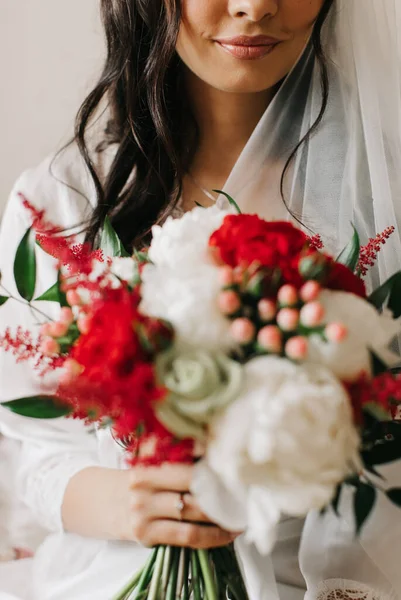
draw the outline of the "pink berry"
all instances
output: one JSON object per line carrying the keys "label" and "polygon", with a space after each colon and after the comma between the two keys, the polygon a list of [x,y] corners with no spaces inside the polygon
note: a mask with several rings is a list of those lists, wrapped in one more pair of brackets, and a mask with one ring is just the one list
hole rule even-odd
{"label": "pink berry", "polygon": [[259,331],[257,339],[259,346],[265,350],[272,353],[281,353],[282,349],[282,336],[281,332],[278,327],[274,326],[265,326]]}
{"label": "pink berry", "polygon": [[45,323],[41,326],[40,331],[40,333],[42,337],[51,337],[51,323]]}
{"label": "pink berry", "polygon": [[68,290],[66,294],[66,298],[69,305],[72,306],[79,306],[83,303],[82,302],[81,298],[77,291],[73,290]]}
{"label": "pink berry", "polygon": [[321,303],[317,301],[310,302],[305,304],[301,310],[300,315],[301,323],[307,327],[312,328],[317,327],[322,324],[324,318],[325,312],[323,307]]}
{"label": "pink berry", "polygon": [[64,363],[63,372],[61,375],[59,380],[60,384],[65,385],[69,384],[81,374],[82,370],[82,366],[76,361],[72,359],[69,359]]}
{"label": "pink berry", "polygon": [[74,321],[74,316],[72,311],[71,308],[66,307],[62,307],[60,312],[59,321],[66,324],[68,326],[70,326]]}
{"label": "pink berry", "polygon": [[237,267],[234,271],[234,282],[238,284],[240,284],[243,282],[244,278],[244,271],[241,267]]}
{"label": "pink berry", "polygon": [[40,350],[44,356],[52,356],[59,353],[60,351],[60,346],[57,342],[57,341],[52,338],[45,338],[40,345]]}
{"label": "pink berry", "polygon": [[279,289],[278,294],[278,301],[281,306],[289,306],[287,307],[295,306],[298,302],[298,294],[297,290],[294,286],[290,285],[285,285]]}
{"label": "pink berry", "polygon": [[258,304],[258,312],[260,317],[263,322],[268,322],[273,320],[276,314],[276,306],[275,302],[269,299],[262,299]]}
{"label": "pink berry", "polygon": [[308,353],[308,342],[306,338],[302,336],[297,336],[289,339],[285,346],[285,353],[287,357],[293,360],[302,360],[306,358]]}
{"label": "pink berry", "polygon": [[240,309],[241,305],[240,298],[236,292],[229,290],[228,291],[224,291],[219,294],[218,299],[218,305],[221,312],[225,315],[231,315],[235,313]]}
{"label": "pink berry", "polygon": [[282,308],[277,315],[277,322],[280,328],[284,331],[289,331],[287,332],[293,331],[297,328],[299,321],[299,311],[295,309],[291,308]]}
{"label": "pink berry", "polygon": [[325,329],[325,334],[327,338],[330,342],[337,343],[341,343],[347,338],[348,334],[348,329],[344,324],[340,323],[330,323]]}
{"label": "pink berry", "polygon": [[321,292],[321,288],[320,284],[316,281],[307,281],[302,287],[300,291],[300,296],[304,303],[311,302],[317,300]]}
{"label": "pink berry", "polygon": [[68,325],[65,323],[58,321],[53,323],[50,326],[50,335],[55,338],[59,338],[65,336],[68,331]]}
{"label": "pink berry", "polygon": [[233,285],[234,283],[234,272],[232,268],[228,266],[224,266],[219,269],[219,280],[220,284],[224,287],[228,287]]}
{"label": "pink berry", "polygon": [[89,332],[90,328],[91,321],[90,317],[81,317],[77,322],[77,326],[80,333],[85,335]]}
{"label": "pink berry", "polygon": [[231,327],[231,332],[233,339],[237,342],[242,345],[246,345],[253,341],[256,331],[255,327],[252,322],[248,319],[244,318],[238,318],[233,321]]}

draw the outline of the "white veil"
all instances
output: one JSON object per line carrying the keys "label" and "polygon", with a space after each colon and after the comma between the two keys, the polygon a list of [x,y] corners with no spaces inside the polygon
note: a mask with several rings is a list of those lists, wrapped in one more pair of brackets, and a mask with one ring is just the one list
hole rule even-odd
{"label": "white veil", "polygon": [[[328,249],[334,253],[348,242],[352,232],[351,222],[356,226],[364,243],[392,224],[397,229],[381,253],[376,270],[370,274],[376,284],[401,268],[401,38],[401,0],[336,0],[324,28],[323,39],[329,69],[330,91],[328,106],[320,126],[298,152],[285,178],[285,199],[290,210],[299,217],[305,225],[321,235]],[[269,218],[288,218],[280,193],[280,180],[284,165],[290,153],[316,120],[322,103],[322,97],[319,71],[310,45],[283,85],[258,125],[227,181],[225,191],[234,196],[244,211],[257,212]]]}

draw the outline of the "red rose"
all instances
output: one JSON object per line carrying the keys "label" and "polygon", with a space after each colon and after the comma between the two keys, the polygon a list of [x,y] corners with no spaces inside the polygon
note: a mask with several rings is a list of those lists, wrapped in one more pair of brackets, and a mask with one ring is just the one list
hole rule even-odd
{"label": "red rose", "polygon": [[301,255],[308,247],[308,239],[305,234],[290,223],[281,221],[271,222],[266,221],[255,215],[230,215],[226,217],[221,227],[213,233],[209,241],[210,247],[215,249],[218,260],[234,268],[238,266],[247,267],[255,263],[266,269],[279,269],[282,275],[282,283],[288,282],[299,287],[303,281],[298,270],[299,262]]}

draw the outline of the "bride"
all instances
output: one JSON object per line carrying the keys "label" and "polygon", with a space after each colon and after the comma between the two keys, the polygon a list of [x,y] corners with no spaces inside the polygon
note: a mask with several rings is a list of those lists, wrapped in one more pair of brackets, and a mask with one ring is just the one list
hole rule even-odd
{"label": "bride", "polygon": [[[401,267],[401,85],[400,50],[401,0],[109,0],[100,2],[108,46],[107,59],[99,82],[79,111],[74,143],[38,167],[23,174],[14,187],[3,221],[0,245],[2,284],[13,292],[12,256],[31,219],[17,196],[20,191],[52,222],[67,228],[83,224],[88,239],[95,243],[106,214],[110,218],[127,248],[141,247],[148,242],[151,226],[172,214],[177,217],[197,204],[225,203],[212,189],[223,189],[234,197],[244,212],[256,212],[266,218],[295,219],[310,231],[321,235],[328,250],[335,252],[348,240],[353,222],[365,242],[391,224],[395,231],[367,285],[375,284]],[[52,531],[33,558],[29,600],[110,600],[148,554],[147,547],[159,543],[205,548],[228,543],[236,536],[208,523],[191,492],[192,467],[176,466],[127,470],[121,452],[106,430],[90,434],[81,423],[69,421],[37,422],[0,411],[2,430],[22,443],[22,456],[17,474],[21,496],[44,525]],[[262,557],[239,536],[237,542],[252,600],[314,600],[394,600],[401,597],[401,513],[382,497],[360,538],[354,534],[352,497],[344,495],[339,516],[310,514],[305,521],[283,520],[273,557]],[[48,385],[7,355],[0,355],[0,401],[29,396]],[[33,328],[32,316],[10,302],[0,310],[1,330],[11,323]],[[40,292],[55,282],[53,259],[40,254]],[[382,472],[391,487],[401,487],[401,464],[393,463]],[[177,499],[185,491],[182,515]]]}

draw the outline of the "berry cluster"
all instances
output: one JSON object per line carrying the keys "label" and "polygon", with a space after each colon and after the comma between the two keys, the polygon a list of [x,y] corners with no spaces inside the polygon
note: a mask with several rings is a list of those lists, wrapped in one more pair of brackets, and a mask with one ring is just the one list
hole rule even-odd
{"label": "berry cluster", "polygon": [[308,337],[313,334],[318,334],[328,341],[334,343],[340,343],[346,339],[348,333],[346,327],[341,323],[326,323],[324,307],[320,301],[321,285],[315,280],[306,281],[299,291],[294,285],[286,284],[280,287],[274,296],[263,296],[263,286],[252,286],[253,277],[249,272],[225,266],[220,268],[220,281],[222,288],[218,298],[218,305],[221,312],[232,321],[231,326],[232,337],[242,349],[247,357],[251,354],[274,354],[287,357],[292,360],[305,360],[308,354]]}

